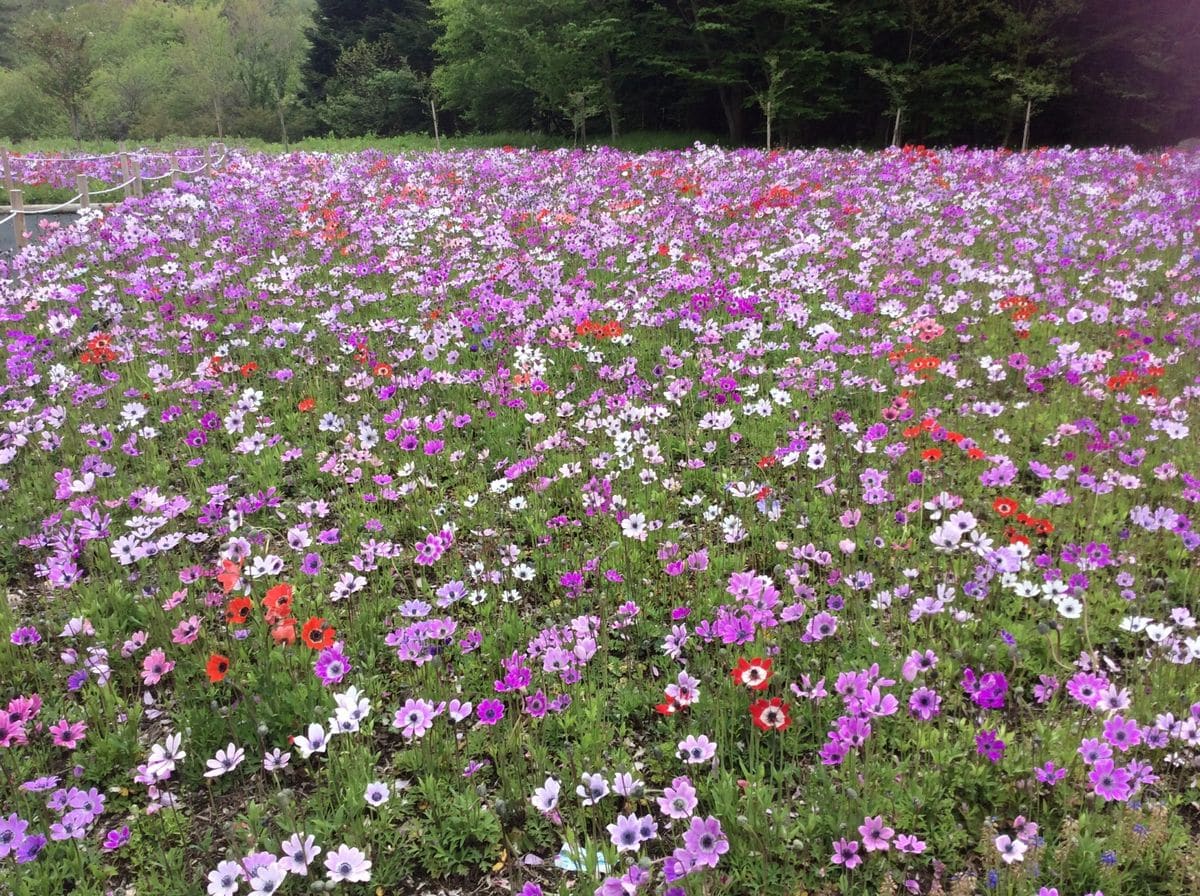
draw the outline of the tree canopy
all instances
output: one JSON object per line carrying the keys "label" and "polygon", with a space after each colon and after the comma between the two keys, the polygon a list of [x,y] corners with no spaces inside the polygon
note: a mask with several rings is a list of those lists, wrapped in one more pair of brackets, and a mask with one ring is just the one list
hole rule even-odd
{"label": "tree canopy", "polygon": [[881,146],[901,142],[1017,146],[1042,143],[1161,145],[1200,134],[1200,4],[1170,0],[745,0],[86,0],[0,0],[0,137],[21,138],[44,134],[138,138],[193,134],[254,136],[279,140],[300,134],[385,135],[431,130],[438,119],[443,131],[538,131],[590,139],[636,129],[718,133],[733,144]]}

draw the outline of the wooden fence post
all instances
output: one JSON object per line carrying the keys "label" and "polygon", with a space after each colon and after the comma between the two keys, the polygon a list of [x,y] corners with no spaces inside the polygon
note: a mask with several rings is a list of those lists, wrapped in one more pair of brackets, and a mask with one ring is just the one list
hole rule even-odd
{"label": "wooden fence post", "polygon": [[134,193],[136,197],[141,198],[144,196],[144,186],[141,174],[140,159],[136,156],[131,159],[132,167],[132,176],[134,180]]}
{"label": "wooden fence post", "polygon": [[170,153],[170,161],[171,165],[170,172],[170,183],[173,188],[175,183],[184,178],[181,172],[183,168],[178,159],[178,154],[175,150]]}
{"label": "wooden fence post", "polygon": [[76,178],[76,188],[80,195],[79,204],[80,210],[86,209],[90,207],[90,187],[88,178],[85,174],[79,173]]}
{"label": "wooden fence post", "polygon": [[211,176],[212,172],[212,150],[210,145],[205,147],[204,154],[204,161],[203,172],[205,176]]}
{"label": "wooden fence post", "polygon": [[10,192],[13,188],[13,180],[11,170],[9,155],[7,149],[0,147],[0,166],[2,166],[4,189]]}
{"label": "wooden fence post", "polygon": [[131,173],[130,160],[126,152],[120,152],[120,167],[121,171],[120,178],[122,183],[124,184],[123,193],[124,198],[128,199],[131,195],[131,184],[127,183],[131,178]]}
{"label": "wooden fence post", "polygon": [[24,247],[26,243],[24,234],[25,228],[25,222],[23,194],[22,190],[18,189],[11,189],[9,193],[12,211],[16,213],[13,223],[15,234],[15,242],[18,249]]}

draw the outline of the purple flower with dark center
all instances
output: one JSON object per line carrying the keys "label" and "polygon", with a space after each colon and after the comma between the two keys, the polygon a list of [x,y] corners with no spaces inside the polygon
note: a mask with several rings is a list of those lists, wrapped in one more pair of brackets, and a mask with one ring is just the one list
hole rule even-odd
{"label": "purple flower with dark center", "polygon": [[863,845],[867,852],[876,851],[888,851],[890,847],[890,840],[895,834],[894,829],[886,826],[881,816],[864,818],[864,824],[858,827],[858,831],[863,839]]}
{"label": "purple flower with dark center", "polygon": [[34,645],[38,643],[42,640],[40,634],[33,626],[19,627],[11,633],[10,640],[13,645],[20,646]]}
{"label": "purple flower with dark center", "polygon": [[73,839],[82,839],[86,836],[87,827],[92,819],[83,810],[73,810],[64,815],[60,822],[52,824],[50,828],[50,839],[57,841],[63,841]]}
{"label": "purple flower with dark center", "polygon": [[504,716],[504,705],[501,701],[493,699],[488,699],[480,702],[476,709],[476,713],[481,723],[491,726],[499,722]]}
{"label": "purple flower with dark center", "polygon": [[922,687],[913,692],[909,700],[909,709],[911,714],[924,721],[928,721],[939,713],[941,700],[940,696],[933,689]]}
{"label": "purple flower with dark center", "polygon": [[326,687],[340,683],[352,667],[348,659],[342,652],[340,641],[320,652],[313,671]]}
{"label": "purple flower with dark center", "polygon": [[977,754],[985,756],[990,761],[994,763],[998,762],[1006,749],[1006,744],[992,731],[985,729],[978,732],[975,739],[977,748]]}
{"label": "purple flower with dark center", "polygon": [[123,827],[109,831],[106,835],[102,846],[103,850],[109,852],[116,851],[129,842],[131,838],[131,832],[128,826]]}
{"label": "purple flower with dark center", "polygon": [[1125,768],[1117,767],[1111,759],[1104,759],[1097,762],[1089,774],[1089,779],[1093,786],[1095,794],[1099,796],[1106,801],[1126,801],[1132,794],[1133,790],[1128,772]]}
{"label": "purple flower with dark center", "polygon": [[692,815],[698,803],[696,791],[692,785],[688,776],[677,776],[668,787],[664,788],[663,794],[657,800],[661,812],[668,817],[674,819],[683,819]]}
{"label": "purple flower with dark center", "polygon": [[524,706],[524,711],[531,716],[535,718],[541,718],[547,713],[547,700],[543,691],[539,689],[534,694],[526,696]]}
{"label": "purple flower with dark center", "polygon": [[305,555],[301,565],[301,570],[305,575],[314,576],[320,573],[322,566],[322,562],[320,556],[316,553],[310,552]]}
{"label": "purple flower with dark center", "polygon": [[27,792],[40,792],[52,789],[57,786],[60,780],[59,776],[43,776],[23,783],[19,788]]}
{"label": "purple flower with dark center", "polygon": [[611,841],[619,853],[627,851],[637,851],[641,842],[638,818],[632,814],[627,815],[618,815],[616,822],[607,826]]}
{"label": "purple flower with dark center", "polygon": [[0,817],[0,860],[16,850],[25,838],[25,834],[29,823],[14,813],[5,818]]}
{"label": "purple flower with dark center", "polygon": [[17,864],[26,864],[35,860],[47,844],[47,839],[44,835],[35,833],[25,837],[14,853]]}
{"label": "purple flower with dark center", "polygon": [[729,844],[723,833],[719,820],[710,816],[703,819],[693,817],[690,827],[684,834],[685,847],[694,858],[696,864],[715,868],[721,855],[728,851]]}

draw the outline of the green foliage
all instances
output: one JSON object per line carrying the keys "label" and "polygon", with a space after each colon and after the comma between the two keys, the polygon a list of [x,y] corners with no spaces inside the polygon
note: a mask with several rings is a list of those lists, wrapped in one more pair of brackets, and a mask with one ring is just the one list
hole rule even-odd
{"label": "green foliage", "polygon": [[51,134],[139,141],[178,134],[254,137],[285,143],[318,132],[342,136],[432,133],[435,115],[442,133],[535,131],[584,142],[634,129],[721,132],[730,143],[763,145],[770,127],[772,145],[930,143],[1020,146],[1028,121],[1040,142],[1157,144],[1200,134],[1200,39],[1191,5],[1162,0],[1120,5],[1107,0],[184,0],[93,0],[75,5],[62,0],[0,0],[0,126],[9,139]]}
{"label": "green foliage", "polygon": [[442,778],[427,777],[420,780],[414,795],[421,813],[413,835],[419,845],[418,861],[425,872],[435,878],[464,875],[485,870],[499,858],[502,840],[500,823],[495,813],[483,806],[477,793],[471,788],[453,788]]}
{"label": "green foliage", "polygon": [[26,72],[0,69],[0,135],[11,141],[25,140],[47,134],[62,133],[67,129],[67,120],[60,109],[48,102],[45,95]]}
{"label": "green foliage", "polygon": [[428,82],[405,63],[390,61],[385,44],[361,41],[340,55],[334,77],[327,82],[325,96],[317,111],[321,120],[333,134],[362,134],[391,135],[418,130],[426,121],[426,98],[428,94]]}

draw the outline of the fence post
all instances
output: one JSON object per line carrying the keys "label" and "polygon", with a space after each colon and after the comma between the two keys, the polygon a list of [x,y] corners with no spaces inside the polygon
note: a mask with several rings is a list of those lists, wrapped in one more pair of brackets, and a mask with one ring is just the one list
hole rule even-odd
{"label": "fence post", "polygon": [[136,156],[131,159],[132,167],[132,176],[134,180],[134,192],[136,197],[141,198],[144,196],[144,187],[141,174],[140,159]]}
{"label": "fence post", "polygon": [[182,171],[184,167],[179,163],[178,156],[178,152],[172,151],[170,155],[171,168],[170,169],[170,183],[172,187],[180,180],[183,179]]}
{"label": "fence post", "polygon": [[76,178],[76,188],[80,195],[79,206],[81,211],[90,207],[90,187],[88,178],[85,174],[79,173]]}
{"label": "fence post", "polygon": [[10,164],[9,155],[7,149],[0,147],[0,165],[2,165],[4,188],[7,192],[13,190],[13,181]]}
{"label": "fence post", "polygon": [[23,194],[22,190],[18,189],[9,190],[11,210],[16,213],[13,223],[15,234],[15,239],[16,247],[19,249],[25,246],[26,242],[24,235],[25,227],[25,222]]}
{"label": "fence post", "polygon": [[212,152],[211,145],[206,145],[204,152],[204,161],[203,172],[205,176],[211,176],[212,172]]}
{"label": "fence post", "polygon": [[131,184],[127,182],[131,179],[131,170],[129,156],[124,152],[120,152],[121,181],[124,185],[123,190],[123,195],[127,200],[131,195]]}

